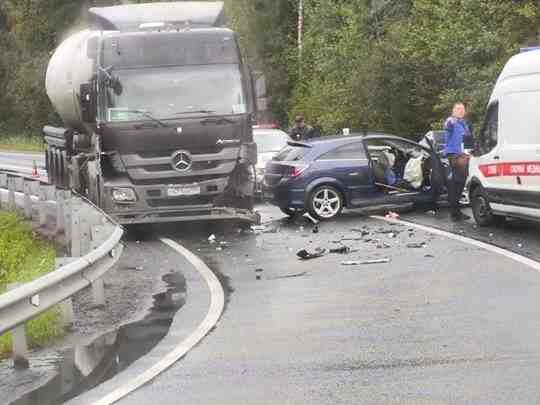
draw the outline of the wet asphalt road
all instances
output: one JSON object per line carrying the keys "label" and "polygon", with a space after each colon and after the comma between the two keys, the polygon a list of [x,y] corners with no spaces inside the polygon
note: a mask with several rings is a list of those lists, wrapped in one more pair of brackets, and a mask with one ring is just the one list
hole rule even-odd
{"label": "wet asphalt road", "polygon": [[24,172],[33,167],[33,163],[35,160],[38,169],[45,169],[45,161],[43,153],[27,153],[5,152],[0,151],[0,168],[3,168],[13,170],[18,170]]}
{"label": "wet asphalt road", "polygon": [[[276,220],[267,224],[275,233],[239,234],[234,227],[213,226],[189,227],[188,237],[182,226],[159,227],[158,235],[172,237],[199,254],[222,279],[229,292],[226,312],[214,331],[184,359],[146,386],[119,402],[125,404],[160,402],[164,404],[360,404],[540,404],[540,339],[540,274],[508,259],[464,244],[351,213],[334,222],[321,224],[319,234],[312,233],[312,225],[302,219],[292,222],[286,220],[272,208],[262,207],[263,217]],[[468,233],[492,233],[510,247],[520,239],[531,257],[539,257],[537,236],[530,238],[523,231],[534,234],[534,227],[513,225],[507,238],[501,237],[505,230],[479,231],[466,224],[460,226]],[[305,262],[297,260],[295,254],[298,249],[333,248],[344,244],[357,251],[346,255],[333,254]],[[443,212],[435,220],[430,214],[410,213],[402,216],[420,221],[438,221],[441,228],[450,226]],[[345,260],[384,259],[390,263],[346,267],[340,263]],[[406,248],[410,242],[427,243],[425,248]],[[211,245],[207,239],[212,232],[219,242]],[[362,238],[362,230],[370,232]]]}
{"label": "wet asphalt road", "polygon": [[[145,241],[165,236],[172,237],[200,255],[221,278],[227,293],[227,308],[215,330],[181,361],[149,384],[119,402],[125,404],[146,404],[158,401],[162,404],[360,404],[540,404],[540,338],[540,274],[508,259],[458,242],[389,224],[357,214],[348,214],[334,222],[321,224],[319,234],[312,233],[312,225],[306,220],[288,221],[274,208],[264,205],[260,210],[273,233],[238,233],[235,227],[218,225],[175,225],[145,228]],[[436,213],[416,211],[401,214],[403,219],[477,238],[540,260],[540,226],[513,220],[503,227],[480,229],[471,221],[459,224],[450,223],[446,211]],[[346,255],[332,254],[307,262],[298,261],[294,254],[301,248],[333,248],[344,244],[356,251]],[[340,263],[345,260],[390,259],[389,263],[346,267]],[[415,249],[405,247],[410,242],[426,242],[426,248]],[[207,239],[210,234],[216,234],[218,243],[210,244]],[[161,257],[148,258],[159,266]],[[193,300],[188,282],[188,303]]]}

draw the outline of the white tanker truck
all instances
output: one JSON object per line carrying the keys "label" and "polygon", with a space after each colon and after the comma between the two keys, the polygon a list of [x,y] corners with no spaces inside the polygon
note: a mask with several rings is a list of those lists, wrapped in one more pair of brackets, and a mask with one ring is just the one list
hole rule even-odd
{"label": "white tanker truck", "polygon": [[67,38],[56,50],[49,63],[46,78],[47,94],[64,124],[63,128],[45,126],[43,130],[46,145],[46,163],[51,183],[73,189],[84,195],[121,223],[128,224],[215,219],[234,219],[256,223],[259,217],[253,211],[256,153],[251,126],[256,109],[252,77],[248,66],[242,61],[235,33],[225,28],[222,2],[170,2],[119,6],[89,9],[91,27]]}

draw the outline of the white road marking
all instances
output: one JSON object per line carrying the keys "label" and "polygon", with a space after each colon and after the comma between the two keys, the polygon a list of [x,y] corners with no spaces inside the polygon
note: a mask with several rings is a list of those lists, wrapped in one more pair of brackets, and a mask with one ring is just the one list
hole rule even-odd
{"label": "white road marking", "polygon": [[505,257],[527,266],[535,270],[540,272],[540,262],[530,259],[518,254],[502,248],[497,247],[493,245],[460,235],[434,228],[406,221],[389,219],[381,216],[371,216],[374,218],[388,222],[401,224],[433,234],[451,239],[474,246]]}
{"label": "white road marking", "polygon": [[112,404],[139,388],[153,379],[173,365],[184,356],[198,343],[205,337],[216,324],[221,317],[224,307],[225,301],[224,292],[221,284],[215,275],[201,259],[176,242],[170,239],[162,238],[161,241],[183,256],[192,264],[205,280],[210,291],[211,297],[211,303],[207,314],[205,318],[193,333],[184,340],[178,344],[174,350],[170,352],[163,358],[148,370],[136,377],[128,383],[116,389],[99,400],[93,403],[93,405],[107,405]]}

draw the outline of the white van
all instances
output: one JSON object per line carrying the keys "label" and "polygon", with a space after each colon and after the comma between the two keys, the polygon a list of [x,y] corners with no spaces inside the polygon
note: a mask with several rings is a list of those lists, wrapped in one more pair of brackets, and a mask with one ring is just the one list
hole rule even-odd
{"label": "white van", "polygon": [[511,58],[507,63],[497,81],[490,99],[484,124],[479,135],[475,156],[470,160],[469,194],[475,220],[481,226],[489,225],[506,217],[516,217],[540,221],[540,49],[525,51]]}

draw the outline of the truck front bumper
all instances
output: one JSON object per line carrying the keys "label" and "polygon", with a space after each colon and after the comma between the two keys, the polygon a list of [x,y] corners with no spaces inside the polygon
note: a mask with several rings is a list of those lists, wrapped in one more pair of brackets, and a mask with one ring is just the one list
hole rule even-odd
{"label": "truck front bumper", "polygon": [[[102,205],[106,212],[121,224],[161,223],[166,222],[222,220],[236,220],[241,222],[260,223],[260,215],[252,210],[247,209],[224,206],[217,201],[224,191],[228,181],[227,177],[197,183],[202,193],[197,195],[181,197],[169,197],[167,194],[168,184],[154,185],[133,185],[128,179],[117,179],[105,182],[102,195]],[[136,195],[136,201],[124,202],[114,201],[111,191],[116,188],[130,188]]]}

